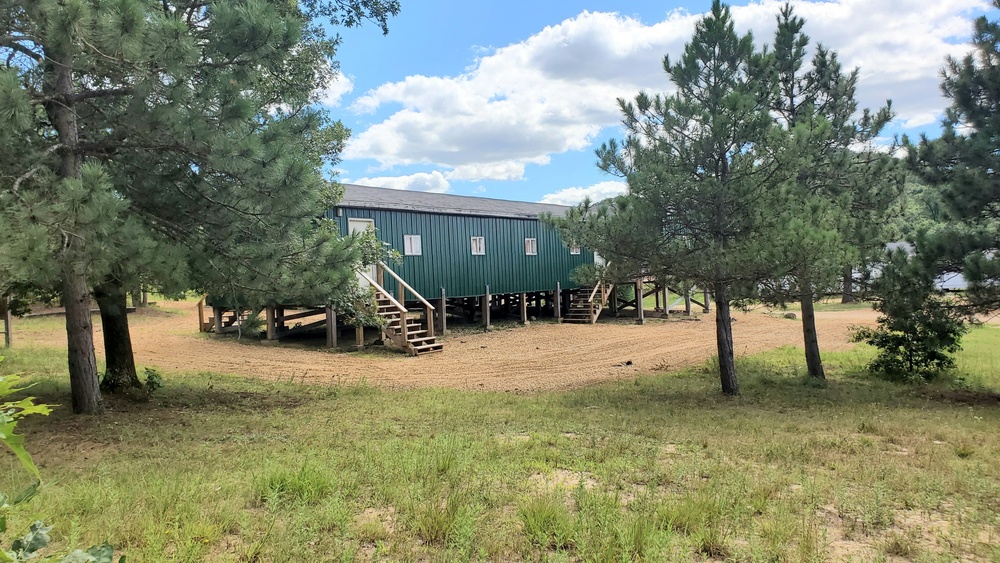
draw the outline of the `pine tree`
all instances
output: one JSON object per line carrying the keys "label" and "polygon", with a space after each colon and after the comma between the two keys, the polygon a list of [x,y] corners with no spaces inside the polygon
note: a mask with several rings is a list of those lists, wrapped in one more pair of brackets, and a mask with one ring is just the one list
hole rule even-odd
{"label": "pine tree", "polygon": [[764,300],[780,304],[797,300],[801,306],[807,373],[816,378],[825,378],[816,331],[814,301],[834,288],[846,264],[849,273],[862,257],[881,250],[887,242],[888,228],[899,206],[895,205],[902,191],[902,175],[894,161],[871,144],[892,117],[890,104],[875,112],[864,110],[858,117],[858,104],[855,97],[859,70],[845,74],[835,52],[819,46],[807,68],[805,64],[809,38],[802,31],[805,21],[794,14],[790,5],[786,4],[778,15],[774,49],[779,87],[772,107],[780,122],[790,134],[797,149],[798,159],[790,163],[794,168],[793,180],[787,186],[795,203],[781,211],[786,225],[775,242],[788,274],[763,286]]}
{"label": "pine tree", "polygon": [[679,279],[712,289],[716,302],[716,335],[722,391],[731,396],[739,393],[734,356],[731,310],[733,301],[748,295],[749,288],[774,276],[771,239],[778,225],[774,210],[786,205],[782,190],[772,189],[784,180],[783,156],[788,141],[769,113],[776,86],[772,57],[755,49],[752,34],[737,35],[728,7],[715,0],[709,14],[698,23],[679,60],[664,59],[664,69],[677,90],[671,95],[639,94],[633,101],[619,100],[628,137],[623,143],[611,140],[598,149],[601,169],[626,178],[630,193],[604,205],[599,212],[579,212],[556,224],[607,258],[641,264],[645,271],[669,273]]}
{"label": "pine tree", "polygon": [[[942,92],[952,102],[946,113],[942,136],[934,141],[924,137],[918,145],[909,147],[910,162],[927,183],[938,188],[947,225],[917,237],[918,254],[938,272],[962,273],[970,284],[965,296],[972,311],[990,311],[1000,308],[1000,175],[1000,116],[997,111],[1000,101],[1000,23],[983,16],[976,20],[972,40],[973,52],[961,59],[949,58],[943,73]],[[1000,9],[1000,0],[994,0],[994,6]]]}
{"label": "pine tree", "polygon": [[[338,153],[348,132],[311,107],[311,89],[333,73],[331,58],[340,39],[327,34],[322,20],[349,26],[371,19],[385,27],[385,19],[399,11],[398,2],[375,0],[313,0],[301,3],[228,0],[204,1],[78,0],[0,0],[0,114],[13,126],[0,132],[0,176],[9,187],[0,201],[5,231],[19,234],[3,251],[7,267],[29,281],[61,283],[69,346],[69,367],[75,413],[97,413],[101,409],[90,319],[90,288],[96,284],[102,296],[124,284],[122,272],[134,271],[134,240],[153,241],[159,253],[165,242],[185,250],[184,261],[197,287],[238,289],[258,300],[286,285],[292,297],[328,298],[350,278],[351,245],[314,220],[337,196],[318,169]],[[294,279],[283,268],[307,268]]]}

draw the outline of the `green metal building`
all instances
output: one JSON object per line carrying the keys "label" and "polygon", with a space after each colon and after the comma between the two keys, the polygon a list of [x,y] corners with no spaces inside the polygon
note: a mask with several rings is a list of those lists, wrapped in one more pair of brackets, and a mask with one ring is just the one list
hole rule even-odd
{"label": "green metal building", "polygon": [[[403,255],[402,263],[390,265],[406,282],[428,299],[440,298],[442,287],[449,298],[484,296],[488,285],[491,295],[555,291],[558,283],[563,290],[577,287],[569,276],[580,265],[594,263],[594,253],[586,249],[572,248],[562,241],[557,231],[541,223],[538,218],[541,213],[564,214],[568,208],[563,206],[350,185],[346,185],[344,198],[326,215],[338,223],[343,235],[370,227],[375,229],[377,238]],[[395,291],[394,282],[386,280],[387,290]]]}

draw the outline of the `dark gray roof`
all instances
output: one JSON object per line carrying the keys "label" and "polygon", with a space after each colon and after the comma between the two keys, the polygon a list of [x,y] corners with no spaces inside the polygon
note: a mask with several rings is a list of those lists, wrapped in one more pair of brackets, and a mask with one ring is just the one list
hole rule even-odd
{"label": "dark gray roof", "polygon": [[557,216],[563,216],[570,207],[551,204],[546,204],[434,193],[371,187],[348,184],[344,184],[345,192],[337,207],[397,210],[445,214],[536,219],[545,211]]}

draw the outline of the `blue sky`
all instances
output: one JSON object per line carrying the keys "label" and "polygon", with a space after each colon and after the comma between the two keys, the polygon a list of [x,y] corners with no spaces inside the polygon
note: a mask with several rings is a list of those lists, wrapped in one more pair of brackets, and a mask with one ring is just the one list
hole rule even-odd
{"label": "blue sky", "polygon": [[[390,22],[390,34],[383,37],[373,26],[341,32],[344,40],[339,56],[342,74],[323,94],[332,114],[354,131],[339,168],[340,180],[370,185],[519,200],[572,204],[589,195],[598,199],[622,192],[625,185],[595,168],[593,150],[605,140],[621,136],[615,98],[632,96],[641,89],[662,93],[671,87],[660,65],[664,54],[679,54],[699,16],[711,5],[709,0],[666,3],[659,1],[450,1],[404,0],[400,15]],[[935,132],[946,103],[939,94],[939,72],[946,56],[966,53],[972,19],[990,8],[986,0],[827,0],[794,2],[797,13],[807,19],[806,32],[817,42],[837,50],[846,65],[861,68],[860,98],[863,106],[876,107],[891,97],[898,116],[888,134]],[[752,29],[759,42],[771,42],[775,14],[784,1],[732,2],[734,17],[741,31]]]}

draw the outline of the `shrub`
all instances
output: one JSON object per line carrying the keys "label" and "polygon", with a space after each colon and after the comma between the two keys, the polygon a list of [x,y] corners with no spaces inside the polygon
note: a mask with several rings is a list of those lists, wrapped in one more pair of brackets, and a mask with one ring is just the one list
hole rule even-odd
{"label": "shrub", "polygon": [[875,358],[867,368],[873,372],[904,380],[931,380],[941,373],[955,367],[955,361],[952,355],[961,349],[960,341],[967,329],[956,307],[935,286],[933,276],[900,250],[891,252],[887,266],[874,284],[876,298],[875,309],[881,313],[876,328],[863,327],[855,329],[851,339],[857,342],[865,342],[880,350]]}

